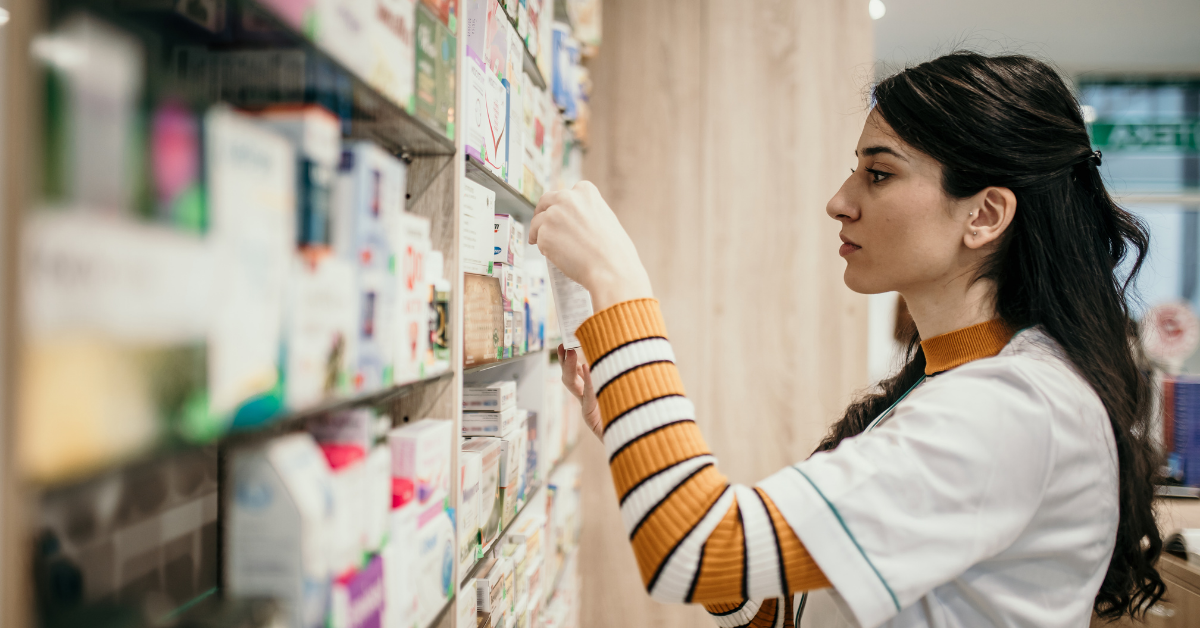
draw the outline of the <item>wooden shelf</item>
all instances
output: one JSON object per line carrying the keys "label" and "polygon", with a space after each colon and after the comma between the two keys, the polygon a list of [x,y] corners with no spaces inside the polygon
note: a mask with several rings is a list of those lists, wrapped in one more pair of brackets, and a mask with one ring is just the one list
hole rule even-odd
{"label": "wooden shelf", "polygon": [[210,441],[194,442],[167,440],[157,446],[130,457],[117,458],[76,473],[72,473],[35,484],[37,488],[48,491],[63,490],[89,482],[107,473],[178,455],[186,451],[215,446],[236,446],[302,429],[308,420],[329,413],[359,407],[378,405],[410,394],[427,385],[450,380],[454,372],[448,370],[425,378],[354,396],[326,401],[307,408],[285,412],[257,425],[233,427],[223,435]]}
{"label": "wooden shelf", "polygon": [[[532,351],[522,355],[487,363],[481,365],[464,368],[464,376],[467,376],[521,362],[535,356],[543,355],[551,349],[545,348],[536,351]],[[557,349],[557,343],[553,347]]]}
{"label": "wooden shelf", "polygon": [[532,219],[536,204],[524,196],[518,191],[486,167],[483,163],[468,155],[466,159],[466,177],[472,181],[494,192],[496,196],[495,213],[500,214],[507,214],[515,217],[527,226]]}

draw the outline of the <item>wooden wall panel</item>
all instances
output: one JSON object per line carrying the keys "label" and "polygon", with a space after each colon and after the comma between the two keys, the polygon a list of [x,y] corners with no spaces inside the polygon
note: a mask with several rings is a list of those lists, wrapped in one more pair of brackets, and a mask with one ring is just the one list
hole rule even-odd
{"label": "wooden wall panel", "polygon": [[[726,473],[737,482],[752,483],[808,455],[857,389],[866,385],[866,298],[843,287],[837,224],[826,216],[823,207],[853,166],[853,149],[866,114],[866,92],[872,72],[872,30],[864,3],[857,0],[766,0],[749,4],[704,0],[604,0],[605,39],[601,54],[590,66],[594,83],[592,145],[585,161],[585,176],[596,183],[634,238],[664,310],[684,382],[697,407],[698,421]],[[698,608],[664,606],[651,601],[642,588],[621,523],[601,445],[592,439],[580,449],[585,471],[585,520],[583,534],[583,626],[691,626],[711,623]]]}

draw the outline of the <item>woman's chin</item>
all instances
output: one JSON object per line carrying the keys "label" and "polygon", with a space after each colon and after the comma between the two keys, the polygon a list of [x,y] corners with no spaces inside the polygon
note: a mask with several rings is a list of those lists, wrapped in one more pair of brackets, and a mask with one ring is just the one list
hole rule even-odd
{"label": "woman's chin", "polygon": [[848,265],[844,273],[844,282],[847,287],[855,293],[864,294],[877,294],[891,291],[893,289],[888,287],[885,282],[879,281],[878,277],[873,277],[850,265]]}

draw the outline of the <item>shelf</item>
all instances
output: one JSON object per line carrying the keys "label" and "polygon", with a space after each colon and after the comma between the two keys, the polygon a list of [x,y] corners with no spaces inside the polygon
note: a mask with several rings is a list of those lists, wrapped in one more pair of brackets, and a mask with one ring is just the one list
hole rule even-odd
{"label": "shelf", "polygon": [[207,442],[166,441],[157,446],[134,455],[110,460],[106,463],[36,484],[40,488],[51,491],[64,490],[89,482],[107,473],[175,456],[185,452],[213,446],[236,446],[279,435],[302,428],[305,422],[320,415],[356,407],[381,404],[389,400],[407,395],[420,387],[450,379],[454,375],[450,369],[441,373],[422,379],[355,396],[323,402],[311,407],[282,413],[271,419],[258,425],[233,428],[221,436]]}
{"label": "shelf", "polygon": [[405,396],[420,387],[448,379],[453,376],[453,371],[448,369],[440,373],[402,384],[396,384],[380,390],[341,399],[330,400],[312,407],[286,413],[259,425],[233,428],[219,440],[227,444],[249,441],[284,433],[300,427],[308,420],[321,415],[358,407],[381,404],[389,400]]}
{"label": "shelf", "polygon": [[[485,371],[506,366],[524,361],[531,357],[544,354],[551,349],[544,348],[539,350],[529,352],[520,356],[512,357],[467,368],[463,371],[464,375],[471,375]],[[553,347],[557,349],[557,343]]]}
{"label": "shelf", "polygon": [[[558,462],[553,466],[542,480],[527,497],[524,503],[513,518],[511,522],[516,522],[536,496],[538,492],[547,486],[550,477],[564,464],[574,451],[575,446],[573,445],[564,451]],[[480,569],[486,562],[486,557],[507,535],[509,529],[502,528],[495,538],[482,548],[483,558],[479,559],[466,571],[466,575],[460,578],[459,589],[469,581],[477,577]]]}
{"label": "shelf", "polygon": [[[529,50],[525,42],[521,41],[524,54],[523,70],[533,81],[538,88],[543,91],[547,89],[547,84],[537,65],[535,58]],[[507,15],[507,10],[505,14],[513,28],[514,32],[519,32],[517,24],[512,18]]]}
{"label": "shelf", "polygon": [[466,175],[468,179],[494,192],[496,196],[495,213],[512,215],[527,226],[532,219],[536,204],[528,199],[475,158],[468,155],[466,159]]}
{"label": "shelf", "polygon": [[[149,62],[150,85],[164,87],[167,96],[178,96],[176,89],[184,86],[191,101],[212,103],[220,100],[242,108],[253,109],[278,104],[319,104],[333,111],[349,127],[343,132],[353,139],[371,139],[393,153],[404,157],[455,154],[455,142],[440,130],[409,113],[405,104],[396,103],[315,43],[285,22],[260,0],[230,0],[225,27],[213,33],[170,11],[121,8],[135,3],[94,2],[87,0],[67,0],[58,7],[64,17],[72,10],[82,8],[114,22],[142,39],[148,50],[160,47],[165,40],[182,49],[191,46],[202,46],[214,51],[260,50],[305,51],[306,77],[299,84],[239,86],[224,93],[214,94],[215,90],[190,76],[173,75],[166,68],[173,62]],[[143,6],[171,6],[161,3],[139,3]]]}

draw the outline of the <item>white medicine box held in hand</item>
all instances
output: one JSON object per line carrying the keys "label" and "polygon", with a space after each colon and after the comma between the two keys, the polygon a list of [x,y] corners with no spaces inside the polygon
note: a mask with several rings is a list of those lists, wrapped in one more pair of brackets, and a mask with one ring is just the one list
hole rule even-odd
{"label": "white medicine box held in hand", "polygon": [[589,318],[593,315],[593,308],[590,293],[583,286],[564,275],[558,268],[551,263],[547,262],[557,317],[564,347],[569,350],[581,348],[581,344],[575,335],[575,331]]}

